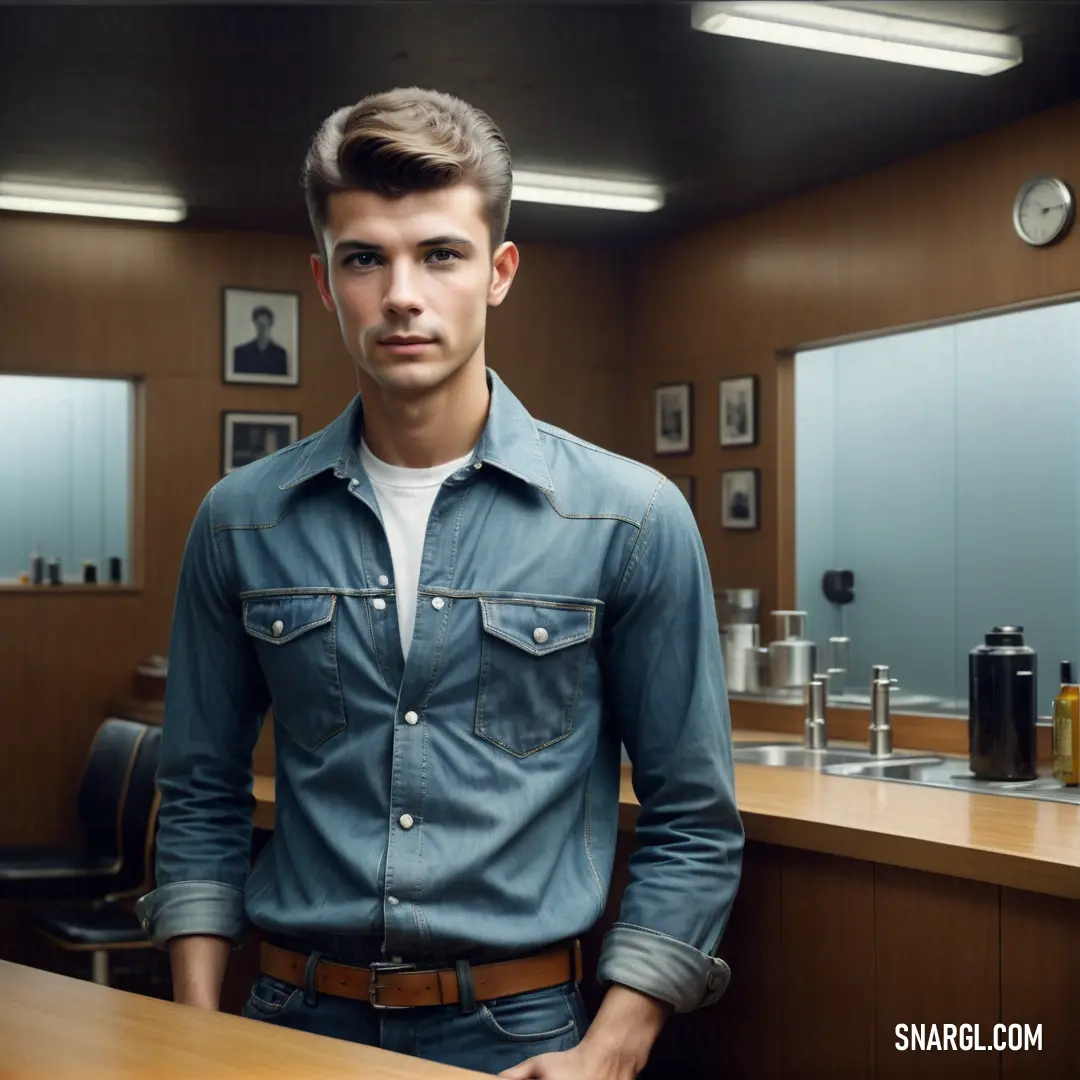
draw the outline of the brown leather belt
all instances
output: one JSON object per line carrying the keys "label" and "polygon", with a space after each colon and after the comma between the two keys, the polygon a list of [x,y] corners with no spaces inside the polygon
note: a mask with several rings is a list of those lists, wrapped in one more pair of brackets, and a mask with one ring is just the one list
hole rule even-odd
{"label": "brown leather belt", "polygon": [[[460,1000],[456,968],[425,969],[416,965],[379,962],[363,968],[319,959],[314,975],[314,991],[365,1001],[378,1008],[405,1008],[417,1006],[457,1004]],[[571,944],[530,956],[470,967],[476,1001],[485,1001],[553,987],[571,981],[580,982],[582,978],[582,959],[580,941],[576,940]],[[261,944],[261,971],[267,975],[298,987],[304,987],[309,956],[279,947],[267,940]]]}

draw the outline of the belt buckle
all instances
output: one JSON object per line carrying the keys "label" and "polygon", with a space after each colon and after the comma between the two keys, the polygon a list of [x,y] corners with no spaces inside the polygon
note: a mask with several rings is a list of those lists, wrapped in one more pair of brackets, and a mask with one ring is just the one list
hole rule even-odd
{"label": "belt buckle", "polygon": [[369,1001],[372,1007],[379,1009],[409,1009],[409,1005],[392,1006],[383,1004],[378,1001],[378,990],[386,988],[377,981],[379,973],[414,971],[418,970],[418,965],[414,963],[397,963],[388,961],[369,963]]}

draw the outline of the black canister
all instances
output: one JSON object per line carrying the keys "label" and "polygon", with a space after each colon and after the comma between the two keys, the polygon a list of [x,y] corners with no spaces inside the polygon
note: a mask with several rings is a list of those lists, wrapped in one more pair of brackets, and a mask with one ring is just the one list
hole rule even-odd
{"label": "black canister", "polygon": [[969,653],[969,750],[971,770],[977,779],[999,781],[1024,781],[1036,778],[1037,662],[1035,651],[1023,642],[1023,626],[994,627],[985,637],[985,644],[976,647]]}

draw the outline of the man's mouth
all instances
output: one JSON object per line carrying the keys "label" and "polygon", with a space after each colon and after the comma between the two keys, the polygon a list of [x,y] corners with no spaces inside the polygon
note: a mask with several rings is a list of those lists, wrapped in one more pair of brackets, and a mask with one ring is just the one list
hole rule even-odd
{"label": "man's mouth", "polygon": [[383,339],[379,343],[384,352],[399,357],[410,357],[423,355],[434,344],[433,339],[410,335],[396,335]]}

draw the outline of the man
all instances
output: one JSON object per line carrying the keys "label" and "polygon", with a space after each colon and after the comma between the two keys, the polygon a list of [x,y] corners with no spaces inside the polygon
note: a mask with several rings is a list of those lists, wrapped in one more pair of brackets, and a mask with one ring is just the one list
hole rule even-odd
{"label": "man", "polygon": [[256,331],[256,338],[234,349],[234,372],[238,374],[285,375],[288,371],[286,350],[270,338],[271,330],[274,320],[274,313],[269,307],[259,305],[252,311],[252,318]]}
{"label": "man", "polygon": [[[714,953],[740,880],[743,832],[734,801],[729,719],[709,567],[687,501],[658,473],[533,419],[485,361],[486,309],[503,303],[518,267],[519,251],[506,240],[512,169],[504,137],[485,114],[450,96],[412,88],[374,96],[330,116],[313,141],[303,175],[318,252],[310,260],[319,291],[355,363],[361,393],[331,426],[218,482],[198,510],[185,553],[176,602],[164,733],[156,890],[141,903],[148,932],[171,953],[177,1001],[216,1009],[229,952],[252,922],[268,942],[245,1015],[519,1080],[628,1080],[638,1074],[667,1015],[716,1001],[730,974]],[[577,939],[604,911],[617,834],[621,741],[632,760],[641,810],[630,884],[597,966],[606,995],[590,1026],[582,1007]],[[276,832],[250,871],[250,759],[264,713],[273,705],[277,759]]]}

